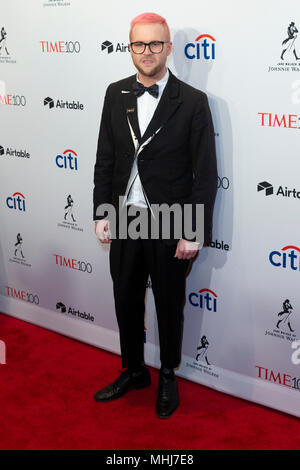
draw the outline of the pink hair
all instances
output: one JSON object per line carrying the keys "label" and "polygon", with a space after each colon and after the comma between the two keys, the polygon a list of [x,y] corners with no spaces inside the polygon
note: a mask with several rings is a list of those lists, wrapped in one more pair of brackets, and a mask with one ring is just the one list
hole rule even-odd
{"label": "pink hair", "polygon": [[142,23],[159,23],[163,25],[166,28],[169,39],[170,37],[170,32],[169,27],[165,18],[155,13],[147,12],[148,13],[143,13],[139,15],[132,19],[130,23],[130,30],[129,37],[135,24]]}

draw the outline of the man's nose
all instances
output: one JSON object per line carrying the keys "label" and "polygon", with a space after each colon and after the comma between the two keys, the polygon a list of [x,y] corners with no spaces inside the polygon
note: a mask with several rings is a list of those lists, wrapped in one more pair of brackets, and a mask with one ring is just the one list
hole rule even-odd
{"label": "man's nose", "polygon": [[152,52],[150,48],[150,44],[146,44],[145,46],[145,50],[144,53],[147,53],[147,47],[148,49],[148,53],[152,54]]}

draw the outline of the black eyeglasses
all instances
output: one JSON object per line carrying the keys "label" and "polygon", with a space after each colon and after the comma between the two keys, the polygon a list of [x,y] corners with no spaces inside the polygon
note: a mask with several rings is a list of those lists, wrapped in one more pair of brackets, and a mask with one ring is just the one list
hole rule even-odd
{"label": "black eyeglasses", "polygon": [[169,43],[169,41],[153,41],[149,43],[147,43],[138,41],[136,42],[131,42],[130,45],[133,52],[133,53],[138,54],[142,54],[145,52],[146,46],[149,46],[150,51],[155,54],[158,54],[162,52],[165,43]]}

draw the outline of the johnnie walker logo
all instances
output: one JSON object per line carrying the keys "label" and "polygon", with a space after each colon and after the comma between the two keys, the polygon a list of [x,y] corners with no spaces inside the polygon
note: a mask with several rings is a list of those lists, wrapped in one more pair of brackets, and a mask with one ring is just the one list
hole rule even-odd
{"label": "johnnie walker logo", "polygon": [[16,235],[16,239],[13,245],[13,255],[9,259],[10,262],[13,262],[24,266],[31,267],[31,263],[30,265],[24,254],[23,239],[20,232]]}
{"label": "johnnie walker logo", "polygon": [[63,211],[63,219],[58,223],[58,227],[61,227],[78,231],[83,232],[83,228],[81,228],[78,224],[74,214],[74,201],[70,193],[66,198],[66,202]]}
{"label": "johnnie walker logo", "polygon": [[276,318],[273,330],[266,330],[265,335],[267,335],[275,337],[289,341],[293,341],[296,339],[296,335],[295,330],[293,325],[294,319],[294,309],[289,299],[285,299],[282,304],[282,309],[277,313]]}
{"label": "johnnie walker logo", "polygon": [[201,373],[210,375],[216,379],[219,379],[219,372],[217,368],[213,366],[209,358],[210,354],[208,351],[210,344],[206,335],[202,335],[200,338],[200,344],[196,348],[195,359],[192,361],[188,361],[185,363],[186,367],[189,367],[196,370]]}
{"label": "johnnie walker logo", "polygon": [[0,63],[16,63],[16,60],[13,60],[10,53],[8,45],[7,37],[8,35],[6,30],[4,26],[2,26],[0,32]]}
{"label": "johnnie walker logo", "polygon": [[200,340],[200,344],[197,348],[198,353],[197,353],[196,357],[196,361],[198,361],[206,363],[207,365],[211,365],[210,364],[208,360],[208,356],[207,352],[209,345],[209,343],[206,336],[204,335],[203,335]]}
{"label": "johnnie walker logo", "polygon": [[3,57],[8,57],[10,56],[7,45],[7,33],[4,27],[1,28],[0,39],[0,55]]}
{"label": "johnnie walker logo", "polygon": [[285,38],[281,42],[281,46],[279,55],[280,60],[277,64],[269,67],[269,72],[300,72],[300,43],[299,32],[295,22],[291,22],[287,28],[287,32]]}

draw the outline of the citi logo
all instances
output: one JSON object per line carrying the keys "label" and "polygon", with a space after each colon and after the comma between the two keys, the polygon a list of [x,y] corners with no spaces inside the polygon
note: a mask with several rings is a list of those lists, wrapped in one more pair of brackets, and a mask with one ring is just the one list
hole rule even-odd
{"label": "citi logo", "polygon": [[78,156],[76,152],[70,149],[68,149],[64,151],[62,155],[57,155],[55,159],[56,165],[60,168],[64,169],[68,169],[77,171],[78,169],[78,163],[77,158]]}
{"label": "citi logo", "polygon": [[258,112],[259,118],[259,125],[262,127],[279,127],[293,129],[299,129],[299,123],[300,117],[296,114],[284,114],[280,115],[271,113],[266,113]]}
{"label": "citi logo", "polygon": [[43,100],[44,106],[48,106],[49,109],[57,108],[62,109],[82,110],[84,109],[84,105],[75,100],[69,101],[64,101],[60,99],[57,99],[56,104],[55,106],[54,100],[50,97],[48,97]]}
{"label": "citi logo", "polygon": [[8,196],[6,199],[6,204],[9,209],[16,210],[24,212],[26,211],[25,198],[25,196],[21,193],[19,192],[15,192],[12,196]]}
{"label": "citi logo", "polygon": [[191,305],[195,307],[197,307],[201,309],[207,309],[205,310],[216,312],[217,310],[217,294],[213,291],[209,289],[202,289],[197,292],[198,293],[194,292],[190,293],[188,298]]}
{"label": "citi logo", "polygon": [[194,43],[189,43],[185,45],[184,52],[186,57],[191,60],[196,59],[215,60],[215,47],[216,39],[212,36],[208,34],[201,34],[196,38]]}
{"label": "citi logo", "polygon": [[[300,191],[297,191],[294,187],[293,189],[289,189],[288,187],[279,186],[275,194],[276,196],[280,196],[288,198],[300,199]],[[265,181],[258,184],[257,188],[257,192],[264,191],[265,196],[273,195],[274,193],[274,189],[273,185]]]}
{"label": "citi logo", "polygon": [[280,267],[285,269],[289,269],[295,271],[300,271],[300,257],[298,253],[300,253],[300,247],[289,245],[282,248],[281,251],[273,250],[275,251],[270,252],[269,257],[269,262],[275,267]]}
{"label": "citi logo", "polygon": [[106,51],[108,55],[109,54],[115,51],[116,52],[129,52],[129,47],[123,43],[117,43],[116,47],[114,49],[114,44],[107,40],[101,44],[101,51]]}

